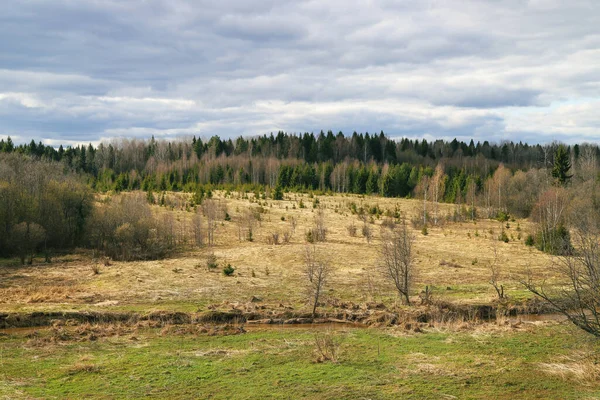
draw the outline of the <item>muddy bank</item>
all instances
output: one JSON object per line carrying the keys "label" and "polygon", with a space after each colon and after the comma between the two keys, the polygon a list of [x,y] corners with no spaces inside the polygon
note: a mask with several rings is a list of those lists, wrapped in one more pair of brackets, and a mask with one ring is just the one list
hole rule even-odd
{"label": "muddy bank", "polygon": [[43,312],[21,313],[0,313],[0,329],[50,326],[58,322],[70,324],[76,324],[89,323],[93,324],[112,323],[118,323],[131,324],[143,321],[155,321],[162,322],[166,324],[188,324],[194,322],[191,314],[180,312],[153,312],[144,314],[128,312],[111,312],[84,311],[80,312]]}
{"label": "muddy bank", "polygon": [[160,325],[209,324],[286,324],[343,323],[384,326],[402,325],[413,322],[419,323],[483,321],[491,321],[500,316],[513,316],[550,313],[551,309],[536,303],[534,308],[527,305],[511,307],[501,307],[487,304],[483,305],[461,305],[445,302],[439,302],[433,305],[398,308],[389,308],[381,303],[369,303],[361,304],[349,303],[323,304],[322,310],[316,315],[287,306],[256,305],[255,301],[243,304],[237,303],[221,304],[211,310],[191,313],[159,311],[145,313],[127,312],[92,311],[12,313],[0,313],[0,329],[50,326],[58,323],[72,325],[87,323],[94,324],[112,323],[133,324],[144,321],[155,322]]}

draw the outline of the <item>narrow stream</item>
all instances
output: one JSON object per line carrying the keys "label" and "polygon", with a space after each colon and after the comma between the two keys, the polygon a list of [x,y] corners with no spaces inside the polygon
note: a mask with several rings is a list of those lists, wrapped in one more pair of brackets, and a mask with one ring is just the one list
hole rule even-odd
{"label": "narrow stream", "polygon": [[[255,331],[276,330],[293,330],[298,329],[320,331],[347,329],[365,329],[369,327],[363,324],[350,322],[346,323],[342,322],[325,322],[323,323],[283,324],[282,323],[272,324],[243,324],[244,329],[249,332]],[[516,323],[520,322],[529,323],[549,321],[555,321],[559,322],[567,320],[564,315],[556,313],[549,314],[525,314],[505,318],[512,323]],[[37,327],[25,327],[0,329],[0,339],[6,335],[26,335],[38,331],[43,331],[51,328],[47,326],[41,326]],[[493,319],[489,323],[497,321]]]}

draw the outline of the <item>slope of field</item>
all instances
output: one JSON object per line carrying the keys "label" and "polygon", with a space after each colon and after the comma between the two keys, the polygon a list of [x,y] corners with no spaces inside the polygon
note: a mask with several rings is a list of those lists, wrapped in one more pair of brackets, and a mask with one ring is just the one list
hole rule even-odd
{"label": "slope of field", "polygon": [[[232,220],[218,220],[215,247],[190,248],[165,260],[128,262],[112,261],[110,266],[100,266],[100,274],[92,273],[93,260],[90,252],[82,251],[56,258],[52,264],[44,264],[39,260],[31,266],[18,266],[15,260],[3,260],[0,266],[0,311],[71,310],[94,309],[193,311],[224,303],[246,303],[254,296],[270,304],[284,303],[299,310],[306,306],[305,286],[307,281],[303,273],[306,233],[313,226],[316,212],[313,203],[317,198],[289,193],[283,201],[245,199],[238,194],[228,195],[221,193],[215,197],[226,209]],[[552,258],[524,244],[524,239],[532,228],[526,220],[504,222],[481,219],[474,222],[448,222],[438,227],[430,227],[426,236],[418,229],[410,228],[415,238],[416,268],[417,274],[414,297],[428,285],[435,298],[470,303],[489,303],[496,295],[490,283],[490,264],[496,262],[501,268],[500,282],[505,286],[506,292],[516,302],[529,296],[519,283],[528,269],[538,278],[553,279],[547,272]],[[419,215],[422,202],[415,200],[340,195],[334,196],[318,196],[318,206],[325,210],[327,241],[314,244],[318,256],[330,263],[334,271],[328,286],[327,298],[334,301],[359,303],[372,302],[395,303],[398,297],[378,272],[381,231],[387,214],[399,212],[409,219]],[[253,229],[253,241],[245,240],[245,227],[240,221],[250,208],[260,217]],[[373,236],[369,242],[362,234],[363,220],[350,210],[371,209],[376,207],[382,212],[379,216],[367,214],[366,223]],[[157,213],[173,213],[177,219],[191,218],[191,212],[155,207]],[[278,233],[281,241],[285,232],[292,234],[289,243],[274,245],[268,241],[273,233]],[[206,268],[207,256],[214,251],[219,267],[211,271]],[[454,211],[454,206],[441,204],[438,214],[440,218]],[[223,276],[221,268],[230,263],[235,269],[234,276]],[[497,239],[503,228],[510,240],[507,244]],[[356,236],[351,236],[348,231],[350,224],[356,227]],[[429,213],[433,215],[433,205],[428,204]]]}

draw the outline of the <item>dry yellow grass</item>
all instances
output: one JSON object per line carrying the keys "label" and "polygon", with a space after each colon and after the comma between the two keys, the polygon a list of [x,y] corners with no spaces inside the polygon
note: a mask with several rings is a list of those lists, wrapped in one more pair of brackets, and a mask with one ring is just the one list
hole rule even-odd
{"label": "dry yellow grass", "polygon": [[[238,240],[238,220],[249,207],[258,207],[256,201],[235,194],[216,193],[216,199],[226,205],[232,221],[218,221],[214,251],[220,267],[210,273],[205,267],[210,248],[192,248],[166,260],[129,262],[112,262],[110,266],[101,266],[99,275],[93,275],[91,254],[82,251],[72,256],[59,258],[51,265],[39,264],[22,267],[0,266],[0,311],[94,308],[205,309],[212,304],[248,302],[254,296],[261,298],[265,304],[303,306],[305,279],[302,271],[305,246],[305,233],[312,227],[315,211],[309,195],[287,194],[284,201],[262,200],[263,213],[253,232],[254,241]],[[552,258],[516,240],[518,223],[522,239],[531,229],[531,224],[523,220],[511,222],[507,234],[516,238],[507,243],[495,240],[502,228],[498,221],[480,220],[476,222],[448,223],[441,227],[431,227],[427,236],[415,229],[416,266],[419,271],[414,294],[428,285],[434,287],[434,296],[464,302],[488,302],[496,296],[489,283],[489,265],[493,260],[492,246],[497,246],[503,275],[501,280],[509,296],[521,297],[525,294],[518,281],[528,267],[539,277],[553,279],[546,272]],[[370,243],[361,235],[362,221],[350,212],[350,204],[355,203],[357,207],[377,206],[384,211],[399,209],[410,219],[422,203],[417,200],[336,195],[318,197],[320,207],[324,208],[328,233],[326,242],[316,244],[317,252],[331,263],[334,269],[328,292],[329,297],[349,302],[391,301],[395,299],[394,292],[386,286],[374,268],[377,264],[383,217],[370,224],[374,236]],[[290,219],[298,221],[290,243],[277,245],[268,244],[268,238],[275,232],[282,234],[290,229]],[[173,211],[155,207],[156,211],[174,213],[176,219],[191,218],[191,214],[181,209]],[[236,270],[233,277],[225,277],[220,270],[229,262]],[[356,237],[350,237],[346,227],[353,223],[358,227]],[[453,205],[440,205],[441,213],[450,213]],[[298,208],[301,199],[306,208]]]}
{"label": "dry yellow grass", "polygon": [[588,386],[596,384],[600,378],[600,367],[597,354],[572,354],[574,355],[560,357],[557,362],[549,363],[539,363],[540,370],[547,374],[551,375],[558,376],[564,380],[570,381],[574,381],[580,384]]}

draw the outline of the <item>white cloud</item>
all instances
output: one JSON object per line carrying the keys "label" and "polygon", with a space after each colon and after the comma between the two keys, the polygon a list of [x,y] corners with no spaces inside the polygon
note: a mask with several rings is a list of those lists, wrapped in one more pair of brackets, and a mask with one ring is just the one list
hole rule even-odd
{"label": "white cloud", "polygon": [[5,102],[19,105],[26,108],[41,108],[45,105],[38,99],[34,95],[26,93],[19,93],[9,92],[7,93],[0,93],[0,102]]}

